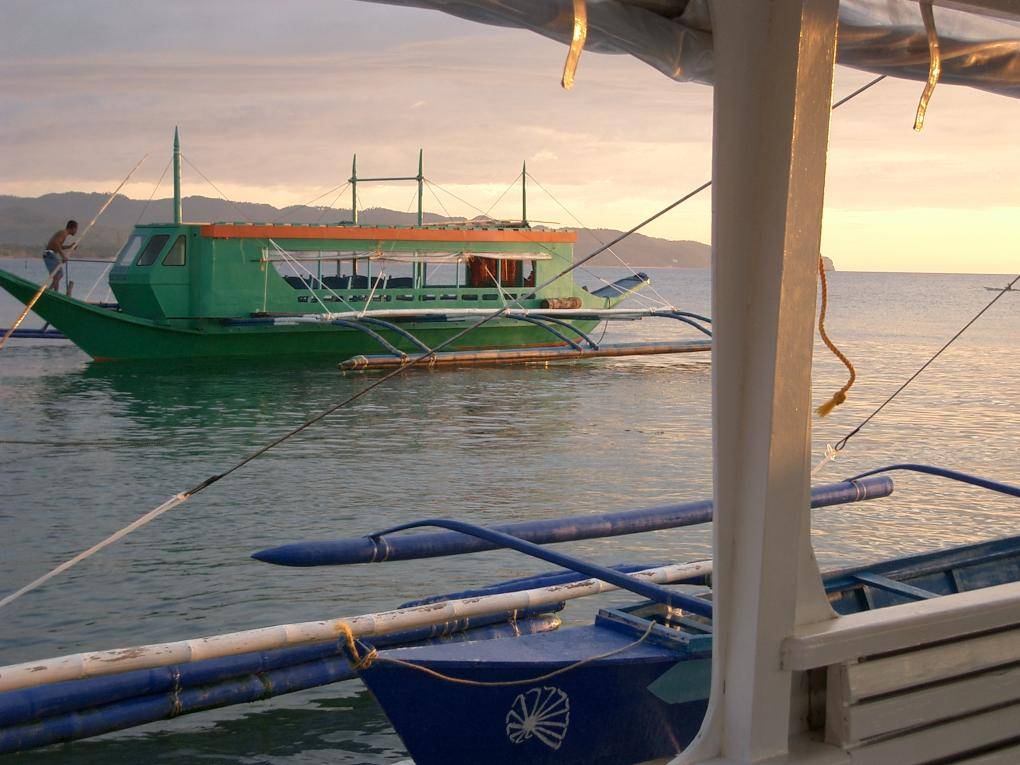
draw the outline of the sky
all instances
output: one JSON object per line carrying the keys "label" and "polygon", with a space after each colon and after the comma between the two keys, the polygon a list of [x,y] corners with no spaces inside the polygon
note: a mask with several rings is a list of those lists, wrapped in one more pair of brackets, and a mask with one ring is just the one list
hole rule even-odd
{"label": "sky", "polygon": [[[168,161],[173,126],[180,126],[184,155],[229,198],[280,205],[305,203],[347,180],[355,151],[361,175],[414,174],[419,146],[425,150],[425,176],[443,188],[425,194],[427,210],[471,216],[488,208],[520,173],[521,162],[557,201],[533,184],[529,190],[529,218],[563,225],[628,228],[710,178],[712,90],[704,85],[675,83],[634,58],[585,53],[573,91],[559,86],[565,47],[529,32],[476,25],[441,13],[345,0],[160,0],[4,0],[0,6],[0,194],[33,196],[56,191],[112,191],[141,156],[150,155],[123,191],[134,198],[148,199]],[[1020,268],[1020,101],[965,88],[940,84],[932,100],[923,133],[911,130],[921,83],[888,79],[836,112],[832,121],[822,250],[841,270],[1012,273]],[[651,236],[710,241],[710,195],[706,192],[646,229]],[[358,190],[361,205],[409,209],[414,184],[365,185]],[[871,79],[870,75],[839,67],[834,85],[838,97]],[[218,192],[186,164],[183,193],[215,196]],[[492,211],[493,215],[519,219],[520,190],[514,189]],[[156,195],[170,195],[166,177]]]}

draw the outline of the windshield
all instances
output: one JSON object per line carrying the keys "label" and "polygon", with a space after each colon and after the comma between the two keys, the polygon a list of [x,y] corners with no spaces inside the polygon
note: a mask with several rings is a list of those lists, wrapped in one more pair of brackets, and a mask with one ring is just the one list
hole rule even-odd
{"label": "windshield", "polygon": [[117,256],[116,263],[119,266],[125,266],[130,264],[138,253],[144,240],[141,235],[132,235],[125,244]]}
{"label": "windshield", "polygon": [[169,239],[169,235],[165,234],[157,234],[150,239],[144,250],[135,263],[139,266],[148,266],[154,263],[159,254],[163,249]]}

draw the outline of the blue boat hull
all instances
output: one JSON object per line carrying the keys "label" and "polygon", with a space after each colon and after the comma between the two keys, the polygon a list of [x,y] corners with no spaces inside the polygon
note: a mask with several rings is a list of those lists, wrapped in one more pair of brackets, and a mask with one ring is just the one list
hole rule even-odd
{"label": "blue boat hull", "polygon": [[[672,756],[689,744],[698,730],[706,710],[710,681],[711,624],[705,619],[652,616],[658,606],[648,603],[621,611],[602,611],[594,624],[510,640],[384,650],[377,661],[360,675],[386,713],[417,765],[459,765],[463,763],[554,763],[558,765],[629,764]],[[824,579],[834,611],[847,614],[1020,580],[1020,536],[878,562],[833,572]],[[520,698],[556,714],[514,727],[510,718]],[[514,685],[484,686],[457,683],[421,672],[408,663],[472,682],[534,681]],[[587,660],[583,665],[542,681],[541,675]],[[650,617],[658,622],[646,639],[635,645]]]}
{"label": "blue boat hull", "polygon": [[[592,663],[544,680],[529,681],[586,658],[622,648],[640,637],[598,625],[545,634],[543,641],[534,641],[528,636],[501,643],[464,643],[453,651],[421,649],[384,651],[383,658],[405,659],[452,677],[511,684],[494,686],[462,685],[411,669],[403,665],[379,661],[362,673],[362,678],[389,717],[416,765],[449,765],[453,763],[589,763],[630,763],[671,756],[683,749],[696,735],[707,707],[708,685],[707,659],[679,662],[681,655],[674,649],[647,641],[615,657]],[[671,670],[672,704],[648,689]]]}

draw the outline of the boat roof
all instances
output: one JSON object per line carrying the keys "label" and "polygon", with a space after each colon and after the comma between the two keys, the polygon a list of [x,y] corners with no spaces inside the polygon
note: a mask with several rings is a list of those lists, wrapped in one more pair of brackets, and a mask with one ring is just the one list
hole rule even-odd
{"label": "boat roof", "polygon": [[257,223],[241,222],[219,222],[207,223],[195,222],[182,224],[161,223],[141,224],[136,228],[159,227],[173,225],[198,226],[203,237],[221,239],[269,239],[415,241],[426,242],[521,243],[574,244],[578,239],[575,231],[535,229],[520,227],[466,226],[462,225],[430,226],[426,227],[338,224]]}

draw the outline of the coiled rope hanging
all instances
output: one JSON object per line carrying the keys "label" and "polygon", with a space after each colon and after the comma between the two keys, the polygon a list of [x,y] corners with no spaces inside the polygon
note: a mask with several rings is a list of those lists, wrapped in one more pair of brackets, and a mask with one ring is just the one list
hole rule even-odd
{"label": "coiled rope hanging", "polygon": [[856,381],[856,372],[852,363],[840,349],[831,340],[825,328],[828,298],[827,293],[827,280],[823,258],[819,254],[818,265],[821,288],[821,301],[818,325],[819,334],[828,349],[842,362],[849,372],[849,377],[846,383],[827,401],[817,408],[817,414],[821,417],[825,417],[837,406],[845,402],[849,391]]}

